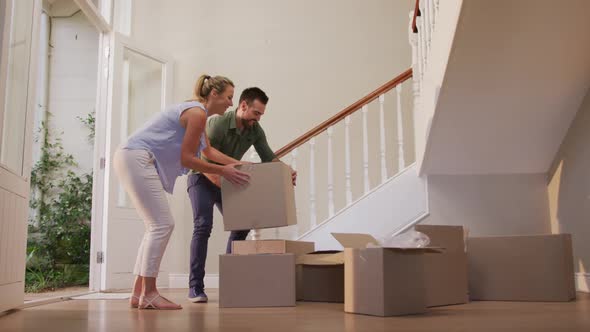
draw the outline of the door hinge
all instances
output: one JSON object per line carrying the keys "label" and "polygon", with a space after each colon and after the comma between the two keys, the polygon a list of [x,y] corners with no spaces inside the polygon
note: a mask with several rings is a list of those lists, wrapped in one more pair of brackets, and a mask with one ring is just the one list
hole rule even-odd
{"label": "door hinge", "polygon": [[104,253],[102,251],[98,251],[97,254],[96,258],[96,262],[99,264],[102,264],[104,261]]}
{"label": "door hinge", "polygon": [[103,157],[101,158],[100,159],[100,169],[105,169],[106,161],[107,160]]}

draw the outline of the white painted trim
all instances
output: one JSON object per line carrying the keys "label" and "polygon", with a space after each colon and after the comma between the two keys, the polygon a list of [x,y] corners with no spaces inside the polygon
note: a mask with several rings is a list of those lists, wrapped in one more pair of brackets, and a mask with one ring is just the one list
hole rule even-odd
{"label": "white painted trim", "polygon": [[24,304],[18,307],[19,310],[39,306],[49,304],[71,300],[73,297],[92,294],[98,292],[94,291],[86,291],[82,292],[64,296],[60,296],[50,297],[42,299],[37,300],[25,301]]}
{"label": "white painted trim", "polygon": [[94,153],[93,176],[92,208],[91,225],[90,264],[90,272],[89,289],[96,291],[101,290],[102,270],[102,264],[97,263],[96,259],[98,251],[103,251],[103,219],[105,167],[102,167],[101,161],[106,155],[106,136],[107,120],[106,115],[108,100],[108,79],[110,62],[110,35],[106,34],[101,34],[99,41],[97,85],[96,97]]}
{"label": "white painted trim", "polygon": [[[183,273],[169,273],[169,288],[174,288],[187,289],[189,282],[189,274]],[[204,278],[204,283],[207,289],[219,289],[219,274],[207,274]]]}
{"label": "white painted trim", "polygon": [[577,291],[584,292],[590,292],[590,273],[589,273],[577,272],[579,273],[575,273],[576,287]]}
{"label": "white painted trim", "polygon": [[[300,240],[324,226],[352,207],[359,202],[365,199],[373,193],[379,190],[390,182],[393,181],[404,173],[411,170],[417,163],[412,163],[402,170],[395,175],[391,177],[386,181],[372,189],[356,200],[344,208],[339,211],[332,217],[325,220],[324,221],[301,235],[298,236],[296,240]],[[419,215],[407,224],[402,227],[401,229],[397,229],[394,233],[399,233],[406,229],[406,227],[410,227],[418,223],[429,215],[429,211],[428,188],[427,181],[425,181],[425,190],[427,198],[426,201],[426,209],[424,213]]]}
{"label": "white painted trim", "polygon": [[97,28],[97,30],[103,33],[108,33],[112,31],[112,27],[103,16],[100,10],[89,0],[73,0],[79,7],[85,15],[89,22]]}

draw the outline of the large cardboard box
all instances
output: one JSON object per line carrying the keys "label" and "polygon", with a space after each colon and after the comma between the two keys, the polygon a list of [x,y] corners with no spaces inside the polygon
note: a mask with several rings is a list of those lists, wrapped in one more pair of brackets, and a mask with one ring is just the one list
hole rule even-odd
{"label": "large cardboard box", "polygon": [[297,257],[296,261],[297,265],[296,269],[297,273],[296,283],[297,301],[303,301],[332,302],[344,303],[344,256],[342,251],[319,251]]}
{"label": "large cardboard box", "polygon": [[291,253],[297,255],[301,255],[314,252],[315,248],[315,242],[296,241],[273,239],[269,239],[267,240],[256,240],[234,241],[232,243],[232,254],[240,255],[263,254],[280,254]]}
{"label": "large cardboard box", "polygon": [[469,268],[469,288],[471,300],[530,301],[569,301],[576,298],[571,234],[560,234],[558,235],[480,237],[468,238],[467,245]]}
{"label": "large cardboard box", "polygon": [[429,307],[447,305],[467,303],[469,299],[468,290],[467,255],[465,251],[465,233],[462,226],[428,225],[416,225],[415,230],[426,234],[430,239],[430,246],[445,248],[442,253],[425,253],[425,272],[427,295],[427,302]]}
{"label": "large cardboard box", "polygon": [[345,270],[345,295],[344,306],[345,312],[381,316],[392,316],[423,313],[427,311],[427,302],[425,282],[425,252],[439,252],[434,248],[366,248],[367,243],[378,243],[371,235],[361,234],[343,234],[331,233],[345,248],[344,252]]}
{"label": "large cardboard box", "polygon": [[224,227],[225,231],[269,228],[293,225],[297,223],[296,216],[294,188],[289,167],[280,162],[253,164],[237,166],[239,169],[250,174],[250,183],[245,186],[235,186],[222,178],[221,187],[223,206],[223,213]]}
{"label": "large cardboard box", "polygon": [[264,254],[262,255],[220,255],[219,305],[224,308],[237,307],[241,308],[248,307],[276,307],[295,306],[295,254]]}

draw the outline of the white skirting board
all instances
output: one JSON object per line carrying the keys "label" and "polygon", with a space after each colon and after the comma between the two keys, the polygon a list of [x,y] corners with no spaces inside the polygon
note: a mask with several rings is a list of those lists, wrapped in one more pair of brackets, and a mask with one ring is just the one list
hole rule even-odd
{"label": "white skirting board", "polygon": [[[169,288],[188,288],[188,284],[189,274],[175,274],[171,273],[169,276]],[[575,276],[576,283],[576,287],[577,291],[586,292],[590,292],[590,273],[576,273]],[[219,288],[219,274],[207,274],[204,279],[204,281],[206,288]]]}
{"label": "white skirting board", "polygon": [[576,273],[576,287],[577,291],[586,292],[590,292],[590,273],[585,273],[580,272]]}
{"label": "white skirting board", "polygon": [[[169,273],[169,288],[183,288],[188,289],[189,274],[180,274]],[[205,288],[219,288],[219,274],[205,274],[204,280]]]}

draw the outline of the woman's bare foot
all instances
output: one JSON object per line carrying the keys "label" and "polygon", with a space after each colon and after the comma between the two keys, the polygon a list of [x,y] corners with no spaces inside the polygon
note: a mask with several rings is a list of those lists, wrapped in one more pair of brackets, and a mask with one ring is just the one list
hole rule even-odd
{"label": "woman's bare foot", "polygon": [[138,295],[132,294],[132,295],[129,302],[131,308],[138,308],[140,299],[139,293]]}

